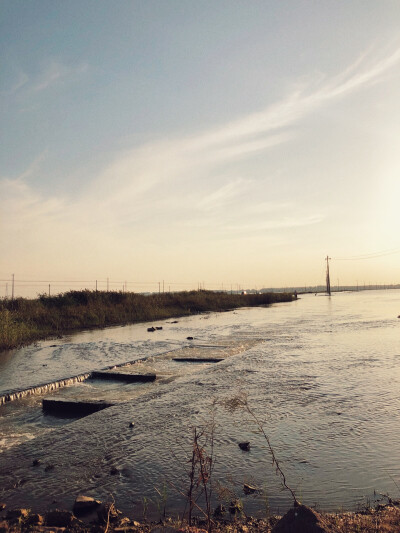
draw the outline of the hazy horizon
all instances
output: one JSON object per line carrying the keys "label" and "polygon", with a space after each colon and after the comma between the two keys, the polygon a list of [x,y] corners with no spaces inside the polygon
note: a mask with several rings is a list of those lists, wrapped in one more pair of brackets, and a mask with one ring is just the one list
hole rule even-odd
{"label": "hazy horizon", "polygon": [[71,289],[81,280],[114,280],[170,286],[218,288],[239,285],[243,288],[313,286],[325,283],[325,258],[329,253],[332,285],[381,284],[400,283],[399,203],[400,41],[398,34],[400,10],[396,1],[354,0],[350,3],[299,1],[262,2],[157,0],[109,2],[105,1],[33,2],[2,0],[1,9],[2,76],[0,80],[2,128],[0,190],[0,298],[13,274],[20,280],[43,281],[43,288],[32,285],[32,292],[43,292],[52,280],[70,280]]}

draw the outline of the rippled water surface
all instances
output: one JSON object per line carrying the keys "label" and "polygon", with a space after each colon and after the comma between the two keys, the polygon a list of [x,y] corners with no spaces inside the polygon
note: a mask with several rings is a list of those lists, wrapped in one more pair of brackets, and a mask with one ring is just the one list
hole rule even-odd
{"label": "rippled water surface", "polygon": [[[244,390],[251,408],[264,425],[290,485],[297,491],[299,499],[326,509],[352,508],[381,491],[397,496],[400,479],[400,369],[400,291],[361,291],[357,293],[340,293],[331,297],[308,295],[293,303],[178,319],[157,323],[164,329],[149,334],[145,324],[85,332],[55,341],[46,341],[0,357],[0,391],[31,386],[119,363],[147,358],[140,368],[155,371],[159,377],[156,382],[140,385],[90,381],[56,392],[61,397],[85,397],[113,399],[124,403],[79,420],[44,416],[40,408],[41,397],[34,397],[0,407],[0,475],[5,480],[2,500],[19,503],[70,502],[72,495],[84,491],[103,498],[113,495],[121,508],[128,512],[140,508],[144,498],[157,500],[155,488],[167,483],[170,509],[179,506],[180,495],[174,487],[186,490],[184,467],[190,454],[191,427],[201,426],[215,416],[215,463],[214,480],[241,498],[249,512],[262,512],[267,498],[272,511],[289,503],[271,464],[265,441],[249,415],[242,410],[227,410],[226,400]],[[221,363],[182,363],[172,360],[176,355],[225,358]],[[250,483],[261,490],[257,495],[244,495],[242,483]],[[239,450],[238,441],[251,441],[250,453]],[[32,460],[40,455],[44,468],[31,468]],[[46,463],[56,465],[51,472],[44,469]],[[209,410],[214,399],[217,403],[212,416]]]}

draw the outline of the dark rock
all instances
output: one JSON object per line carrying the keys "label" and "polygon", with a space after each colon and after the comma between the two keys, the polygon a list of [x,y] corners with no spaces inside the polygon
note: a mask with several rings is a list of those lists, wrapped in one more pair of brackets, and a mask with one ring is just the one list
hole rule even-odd
{"label": "dark rock", "polygon": [[330,530],[329,525],[320,514],[308,507],[303,505],[297,505],[288,511],[274,527],[271,533],[328,533]]}
{"label": "dark rock", "polygon": [[46,526],[53,527],[69,527],[73,522],[75,518],[72,512],[65,510],[59,510],[55,509],[47,512],[45,518]]}
{"label": "dark rock", "polygon": [[4,503],[0,503],[0,512],[4,510],[6,508],[6,504]]}
{"label": "dark rock", "polygon": [[25,520],[29,515],[29,509],[20,508],[16,509],[8,510],[6,517],[7,520],[14,521],[18,521]]}
{"label": "dark rock", "polygon": [[219,517],[226,513],[226,509],[223,504],[219,504],[215,509],[214,511],[214,515],[215,517]]}
{"label": "dark rock", "polygon": [[50,464],[45,467],[45,472],[48,472],[54,470],[55,466],[54,464]]}
{"label": "dark rock", "polygon": [[188,335],[187,340],[194,340],[194,337],[190,336],[189,337]]}
{"label": "dark rock", "polygon": [[239,448],[244,451],[249,451],[250,449],[250,442],[241,442],[239,443],[238,444]]}
{"label": "dark rock", "polygon": [[44,520],[45,521],[43,516],[39,514],[34,514],[30,516],[29,517],[27,521],[27,525],[31,526],[42,525],[44,524]]}
{"label": "dark rock", "polygon": [[83,514],[88,513],[96,509],[101,503],[100,501],[94,499],[94,498],[82,495],[79,495],[76,499],[74,505],[73,510],[75,514]]}
{"label": "dark rock", "polygon": [[119,471],[118,470],[116,467],[112,467],[110,471],[111,476],[112,475],[114,475],[118,474]]}
{"label": "dark rock", "polygon": [[247,484],[244,484],[243,489],[244,493],[247,494],[252,494],[258,492],[258,490],[257,488]]}
{"label": "dark rock", "polygon": [[147,328],[148,333],[149,332],[153,332],[156,331],[156,328],[154,327],[149,327],[151,328]]}
{"label": "dark rock", "polygon": [[41,463],[40,459],[34,459],[32,462],[32,466],[39,466]]}
{"label": "dark rock", "polygon": [[164,328],[162,326],[158,326],[157,325],[156,330],[161,330]]}
{"label": "dark rock", "polygon": [[0,533],[8,533],[9,531],[9,525],[7,521],[2,520],[1,522],[0,520]]}
{"label": "dark rock", "polygon": [[135,426],[135,422],[131,421],[129,425],[130,428],[133,428]]}

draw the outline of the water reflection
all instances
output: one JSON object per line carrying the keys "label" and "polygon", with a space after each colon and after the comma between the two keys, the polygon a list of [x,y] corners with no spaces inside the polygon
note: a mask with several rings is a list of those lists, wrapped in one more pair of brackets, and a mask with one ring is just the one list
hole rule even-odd
{"label": "water reflection", "polygon": [[[263,421],[290,483],[303,501],[328,509],[351,508],[367,497],[373,498],[374,490],[394,494],[400,478],[398,433],[400,429],[400,358],[399,326],[400,294],[397,290],[336,294],[332,298],[307,296],[289,304],[181,319],[178,324],[163,324],[164,330],[149,335],[146,324],[88,332],[69,337],[66,343],[51,349],[49,342],[19,351],[2,366],[2,388],[10,385],[4,374],[15,382],[28,383],[40,373],[53,377],[74,368],[73,373],[150,355],[146,364],[164,374],[165,380],[135,396],[128,388],[109,384],[102,394],[126,396],[126,403],[50,431],[44,436],[0,454],[0,473],[5,481],[5,499],[20,503],[47,502],[49,492],[61,502],[69,502],[75,493],[87,490],[102,498],[113,495],[121,508],[129,513],[139,507],[143,497],[154,498],[154,488],[169,480],[170,509],[180,504],[180,497],[171,487],[184,485],[184,466],[190,453],[190,428],[208,420],[212,400],[217,400],[215,444],[216,456],[215,478],[242,498],[249,513],[260,511],[266,492],[272,510],[286,506],[287,498],[281,491],[262,436],[244,411],[227,412],[222,401],[242,390],[247,391],[252,408]],[[225,346],[221,348],[197,348],[198,353],[207,352],[218,357],[225,351],[226,360],[215,365],[191,365],[191,371],[180,373],[169,357],[156,354],[188,345],[187,336],[193,336],[196,343]],[[57,466],[51,476],[38,469],[33,473],[28,466],[38,451]],[[242,489],[244,481],[262,488],[264,496],[243,495]],[[243,453],[236,444],[245,440],[251,441],[251,452]],[[80,390],[92,396],[94,383],[86,382]],[[12,488],[16,477],[27,479],[22,487]],[[78,388],[72,388],[63,394],[76,394]],[[119,475],[109,475],[114,466]],[[136,423],[133,429],[128,426],[133,419]],[[9,471],[10,461],[16,465]]]}

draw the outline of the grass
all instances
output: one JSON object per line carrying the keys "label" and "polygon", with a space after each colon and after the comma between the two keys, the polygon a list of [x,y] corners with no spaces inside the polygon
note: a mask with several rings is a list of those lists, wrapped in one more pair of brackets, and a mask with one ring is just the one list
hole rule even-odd
{"label": "grass", "polygon": [[85,290],[83,291],[72,291],[53,296],[41,295],[36,299],[28,299],[20,298],[0,301],[0,351],[15,348],[48,337],[60,335],[70,331],[91,328],[100,328],[108,326],[158,320],[195,314],[211,311],[224,311],[247,306],[263,306],[275,303],[292,301],[293,295],[289,293],[268,293],[243,295],[209,291],[197,291],[144,295],[133,293],[94,291]]}

